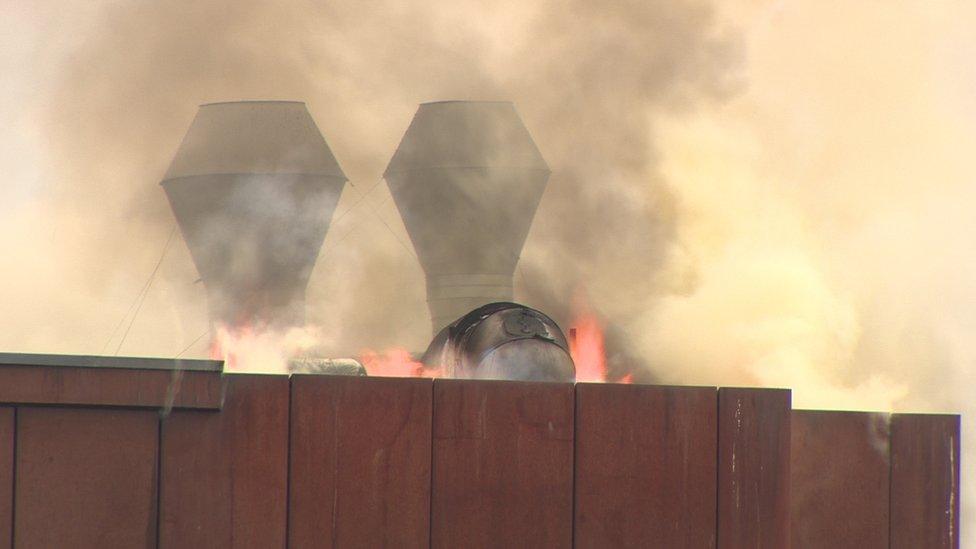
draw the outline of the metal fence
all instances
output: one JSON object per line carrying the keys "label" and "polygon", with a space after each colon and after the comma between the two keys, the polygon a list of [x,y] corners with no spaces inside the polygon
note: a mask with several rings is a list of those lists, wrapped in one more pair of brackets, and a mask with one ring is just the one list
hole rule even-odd
{"label": "metal fence", "polygon": [[177,375],[164,370],[0,363],[0,547],[203,547],[575,547],[953,548],[959,546],[959,416],[792,411],[788,390],[597,384],[566,384],[315,376],[223,375],[218,371],[187,371]]}

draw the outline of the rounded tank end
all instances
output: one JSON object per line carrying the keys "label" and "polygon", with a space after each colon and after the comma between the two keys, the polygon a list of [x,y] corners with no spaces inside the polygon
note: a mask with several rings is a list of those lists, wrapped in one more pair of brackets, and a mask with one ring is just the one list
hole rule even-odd
{"label": "rounded tank end", "polygon": [[494,379],[526,381],[568,382],[575,381],[575,368],[566,338],[557,324],[543,312],[512,302],[497,302],[484,305],[469,312],[439,332],[423,355],[422,361],[429,367],[441,369],[447,377],[470,379]]}

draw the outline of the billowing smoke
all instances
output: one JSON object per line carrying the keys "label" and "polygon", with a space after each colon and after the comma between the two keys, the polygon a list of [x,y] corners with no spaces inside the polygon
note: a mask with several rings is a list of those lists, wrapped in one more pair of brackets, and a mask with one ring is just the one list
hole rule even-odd
{"label": "billowing smoke", "polygon": [[[182,240],[174,238],[152,277],[174,223],[159,182],[200,102],[240,99],[304,100],[349,179],[309,285],[307,319],[320,335],[321,352],[335,356],[396,346],[420,351],[430,339],[423,275],[381,175],[419,103],[439,99],[512,100],[553,172],[516,270],[516,297],[567,324],[573,296],[581,295],[613,325],[611,334],[629,354],[615,368],[641,368],[634,377],[674,383],[755,384],[793,387],[796,406],[972,412],[976,322],[976,185],[970,155],[975,149],[972,8],[818,2],[789,3],[740,0],[716,8],[706,1],[582,2],[343,2],[326,4],[215,0],[190,4],[166,0],[154,2],[38,2],[8,13],[1,56],[9,81],[2,100],[4,185],[0,193],[0,242],[8,262],[0,292],[6,314],[0,342],[4,350],[173,355],[205,354],[207,323],[203,289]],[[965,440],[976,441],[967,419]]]}
{"label": "billowing smoke", "polygon": [[[794,407],[882,409],[964,413],[964,456],[974,453],[971,388],[976,380],[976,245],[976,171],[969,159],[976,145],[972,101],[975,80],[966,60],[976,49],[976,42],[966,29],[976,12],[953,9],[936,13],[911,4],[884,11],[865,4],[850,9],[831,2],[808,2],[801,6],[781,3],[734,11],[745,38],[748,86],[741,94],[721,104],[702,105],[693,115],[661,117],[657,127],[659,167],[678,198],[676,247],[683,251],[667,266],[671,273],[694,273],[693,290],[661,297],[639,323],[644,352],[664,382],[772,385],[794,387]],[[973,528],[974,469],[964,457],[964,537],[976,545]]]}
{"label": "billowing smoke", "polygon": [[[658,173],[649,122],[662,112],[686,111],[730,92],[736,48],[704,3],[655,2],[604,10],[585,2],[529,5],[513,1],[482,9],[477,3],[436,5],[395,1],[318,7],[301,3],[272,7],[263,3],[211,1],[189,9],[177,2],[104,5],[84,27],[84,39],[65,48],[49,94],[35,106],[33,123],[40,127],[44,142],[43,174],[50,183],[39,191],[45,217],[66,228],[79,291],[106,301],[97,310],[106,340],[114,319],[123,316],[129,292],[156,259],[173,219],[157,184],[200,102],[239,99],[304,99],[352,183],[340,204],[309,289],[309,320],[335,337],[327,353],[354,353],[364,346],[422,349],[431,336],[423,320],[423,278],[407,236],[380,176],[419,102],[444,98],[513,100],[554,171],[516,278],[522,299],[554,311],[566,323],[570,313],[557,310],[584,285],[616,324],[627,324],[661,288],[656,275],[668,255],[675,224],[672,194]],[[177,242],[161,269],[160,284],[172,292],[183,328],[178,338],[189,343],[205,325],[198,317],[202,293],[182,242]],[[166,354],[154,323],[138,318],[123,349]]]}

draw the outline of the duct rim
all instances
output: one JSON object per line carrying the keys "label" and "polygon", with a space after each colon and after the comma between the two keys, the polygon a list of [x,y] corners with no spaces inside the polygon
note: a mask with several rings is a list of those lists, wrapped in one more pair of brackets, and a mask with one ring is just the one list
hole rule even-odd
{"label": "duct rim", "polygon": [[470,170],[487,171],[516,170],[524,172],[542,172],[550,175],[553,172],[548,168],[543,168],[532,166],[508,165],[433,165],[431,166],[425,166],[405,168],[400,168],[393,170],[388,169],[383,175],[384,179],[387,175],[395,175],[405,173],[411,173],[427,171],[450,170]]}
{"label": "duct rim", "polygon": [[502,100],[436,100],[434,101],[420,102],[420,106],[427,105],[459,103],[472,104],[499,104],[514,105],[514,101]]}
{"label": "duct rim", "polygon": [[258,172],[233,172],[211,173],[184,175],[162,179],[159,185],[164,185],[169,182],[175,182],[188,179],[201,178],[208,178],[216,176],[227,177],[239,177],[243,178],[258,177],[272,177],[285,176],[304,177],[320,179],[327,179],[339,181],[344,183],[350,181],[345,177],[340,177],[335,175],[312,172],[269,172],[262,171]]}
{"label": "duct rim", "polygon": [[306,101],[290,100],[235,100],[231,101],[218,101],[199,104],[198,107],[235,104],[251,104],[255,103],[276,104],[297,104],[306,105]]}

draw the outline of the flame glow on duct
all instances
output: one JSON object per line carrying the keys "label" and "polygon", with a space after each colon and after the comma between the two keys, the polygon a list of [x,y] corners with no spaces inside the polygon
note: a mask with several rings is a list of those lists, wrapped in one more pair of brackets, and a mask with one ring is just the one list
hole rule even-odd
{"label": "flame glow on duct", "polygon": [[288,363],[289,359],[304,355],[321,341],[321,334],[313,327],[296,327],[281,331],[247,325],[240,327],[229,327],[222,324],[215,327],[209,355],[211,359],[225,361],[224,371],[232,372],[289,373]]}
{"label": "flame glow on duct", "polygon": [[613,381],[626,384],[632,383],[632,374],[628,374],[617,380],[610,380],[604,333],[605,326],[599,315],[593,312],[582,292],[577,292],[574,302],[576,311],[569,332],[570,353],[575,364],[576,372],[576,382],[608,382]]}
{"label": "flame glow on duct", "polygon": [[367,349],[361,352],[359,359],[370,376],[389,377],[425,377],[429,378],[440,377],[438,370],[428,368],[422,363],[413,359],[409,351],[403,348],[392,348],[382,352]]}
{"label": "flame glow on duct", "polygon": [[[236,327],[217,325],[214,329],[209,355],[211,359],[224,361],[226,372],[249,373],[289,373],[289,360],[309,355],[322,341],[322,335],[317,328],[309,326],[277,330],[265,326],[247,325]],[[576,366],[576,382],[610,382],[604,336],[604,324],[599,315],[593,312],[585,300],[578,296],[574,299],[577,311],[569,333],[570,353]],[[443,376],[442,369],[429,367],[414,358],[408,350],[402,347],[392,347],[382,351],[363,349],[357,358],[370,376],[395,377],[439,378]],[[612,382],[631,383],[633,377],[629,374]]]}
{"label": "flame glow on duct", "polygon": [[570,350],[576,369],[576,380],[583,382],[603,382],[607,380],[608,375],[604,340],[603,327],[597,317],[590,313],[582,313],[577,316],[570,331]]}

